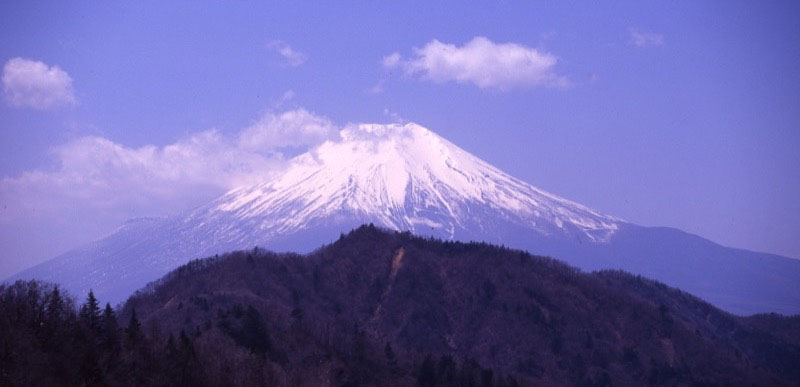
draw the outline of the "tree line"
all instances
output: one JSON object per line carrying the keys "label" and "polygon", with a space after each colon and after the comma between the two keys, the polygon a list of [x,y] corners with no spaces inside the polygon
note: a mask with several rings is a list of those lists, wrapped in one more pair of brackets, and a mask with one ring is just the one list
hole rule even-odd
{"label": "tree line", "polygon": [[[263,385],[286,384],[287,380],[269,377],[269,364],[279,364],[287,368],[295,368],[288,348],[275,348],[262,316],[254,307],[235,304],[218,316],[216,327],[231,339],[233,344],[249,352],[256,361],[252,363],[240,362],[234,367],[219,367],[220,358],[230,344],[216,343],[213,352],[198,350],[197,339],[201,333],[181,331],[177,334],[162,335],[156,324],[145,329],[134,308],[124,321],[119,321],[118,314],[107,302],[103,308],[91,290],[81,305],[57,286],[37,281],[18,281],[9,285],[0,285],[0,386],[193,386],[216,385]],[[517,386],[516,380],[482,367],[473,359],[458,360],[448,355],[441,356],[436,362],[430,352],[422,359],[402,359],[387,342],[380,356],[373,356],[363,330],[355,326],[352,336],[329,351],[342,359],[346,369],[334,370],[330,384],[346,386],[373,385],[382,381],[395,385],[444,386]],[[292,310],[292,318],[301,319],[302,309]],[[302,375],[294,381],[304,381]]]}
{"label": "tree line", "polygon": [[165,385],[191,386],[203,384],[203,373],[198,361],[192,338],[183,332],[176,337],[171,334],[163,339],[146,334],[135,312],[124,322],[118,321],[116,312],[107,302],[103,309],[93,292],[89,292],[87,299],[79,306],[57,286],[35,281],[19,281],[10,285],[0,285],[0,379],[0,386],[68,385],[74,386],[141,385]]}

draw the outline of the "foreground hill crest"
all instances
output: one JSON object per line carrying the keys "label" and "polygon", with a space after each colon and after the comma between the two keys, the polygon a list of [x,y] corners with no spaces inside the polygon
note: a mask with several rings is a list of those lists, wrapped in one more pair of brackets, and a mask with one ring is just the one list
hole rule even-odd
{"label": "foreground hill crest", "polygon": [[[274,384],[283,384],[299,373],[321,385],[413,385],[415,380],[433,380],[420,385],[472,385],[456,373],[446,371],[448,362],[475,362],[477,373],[499,385],[683,385],[728,384],[785,385],[800,381],[800,339],[796,334],[800,319],[768,315],[743,318],[730,315],[688,294],[647,279],[612,270],[588,274],[557,261],[483,243],[444,242],[380,229],[371,225],[361,227],[306,256],[250,249],[186,264],[130,299],[123,308],[123,316],[135,309],[145,325],[158,325],[166,332],[190,331],[210,354],[231,353],[236,344],[272,363]],[[237,310],[262,317],[271,345],[264,349],[239,340]],[[426,362],[437,366],[427,371]]]}

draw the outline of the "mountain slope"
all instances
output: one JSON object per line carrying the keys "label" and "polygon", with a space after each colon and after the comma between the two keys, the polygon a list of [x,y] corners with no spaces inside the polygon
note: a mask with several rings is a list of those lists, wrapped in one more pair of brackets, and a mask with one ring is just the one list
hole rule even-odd
{"label": "mountain slope", "polygon": [[342,130],[340,140],[329,141],[293,159],[285,171],[269,181],[233,190],[212,202],[183,215],[165,219],[135,222],[93,245],[66,254],[24,272],[13,278],[38,278],[63,284],[80,295],[92,288],[100,295],[118,302],[148,282],[191,259],[258,245],[270,249],[306,252],[335,238],[342,232],[369,222],[388,228],[461,241],[477,240],[510,246],[557,257],[584,269],[619,268],[647,275],[692,292],[734,313],[769,312],[800,313],[800,261],[771,255],[726,248],[695,236],[670,229],[639,227],[538,189],[506,174],[417,124],[401,125],[358,125]]}
{"label": "mountain slope", "polygon": [[[800,382],[800,343],[795,336],[799,321],[766,315],[745,318],[732,316],[688,294],[642,278],[612,270],[587,275],[554,260],[482,244],[443,243],[364,226],[305,257],[290,254],[278,255],[261,250],[233,253],[220,258],[192,262],[132,297],[123,307],[123,316],[135,309],[146,326],[158,326],[164,333],[188,331],[211,353],[227,353],[236,340],[225,328],[238,320],[230,315],[233,306],[256,309],[263,318],[272,345],[266,356],[273,369],[309,371],[320,384],[338,384],[330,380],[335,374],[350,382],[381,385],[389,360],[382,353],[387,344],[394,349],[398,371],[409,380],[417,379],[426,353],[434,358],[473,359],[496,374],[510,375],[522,385],[661,384],[780,385]],[[369,359],[371,372],[359,371],[359,360],[328,368],[325,359],[358,359],[351,346],[362,339],[363,359]]]}
{"label": "mountain slope", "polygon": [[[262,239],[295,233],[330,218],[345,218],[371,220],[390,228],[418,233],[432,232],[447,238],[491,233],[491,220],[500,220],[529,229],[540,234],[594,241],[606,241],[617,227],[617,219],[602,215],[585,207],[540,190],[508,175],[464,151],[419,125],[362,125],[342,130],[340,142],[328,142],[294,159],[288,169],[273,180],[233,191],[191,215],[189,220],[203,227],[207,224],[237,224],[256,229]],[[216,236],[221,239],[229,238],[239,241],[252,241],[251,231],[239,226],[235,233],[223,228]]]}

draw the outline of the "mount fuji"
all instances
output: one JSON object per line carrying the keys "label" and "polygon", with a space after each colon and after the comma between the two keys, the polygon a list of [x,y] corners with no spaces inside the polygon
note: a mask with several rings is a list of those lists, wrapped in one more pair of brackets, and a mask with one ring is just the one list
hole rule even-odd
{"label": "mount fuji", "polygon": [[585,270],[621,269],[665,282],[699,296],[728,311],[741,314],[763,312],[800,313],[800,261],[775,255],[725,247],[676,229],[638,226],[544,191],[511,176],[472,155],[429,130],[416,124],[394,125],[361,124],[343,128],[338,139],[328,141],[292,159],[281,173],[256,185],[234,189],[206,205],[173,217],[133,219],[106,237],[15,275],[12,279],[34,278],[59,283],[80,296],[92,288],[101,299],[119,302],[143,286],[192,259],[257,246],[273,250],[306,252],[337,239],[340,234],[367,222],[386,228],[450,240],[485,241],[555,257]]}

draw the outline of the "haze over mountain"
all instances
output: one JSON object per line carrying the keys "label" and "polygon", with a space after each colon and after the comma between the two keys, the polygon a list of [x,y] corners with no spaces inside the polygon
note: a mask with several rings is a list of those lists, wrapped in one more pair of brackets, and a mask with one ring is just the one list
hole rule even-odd
{"label": "haze over mountain", "polygon": [[705,239],[675,229],[641,227],[559,197],[514,178],[461,149],[431,131],[416,124],[396,125],[352,125],[341,131],[340,139],[330,140],[294,158],[282,174],[253,186],[235,189],[207,205],[175,217],[134,219],[104,238],[25,271],[12,278],[34,278],[60,283],[79,295],[93,289],[101,298],[120,302],[137,289],[191,259],[254,246],[277,250],[309,251],[364,223],[447,239],[487,241],[556,257],[584,269],[617,268],[654,278],[697,295],[728,311],[745,314],[761,312],[800,313],[800,261],[774,255],[723,247]]}

